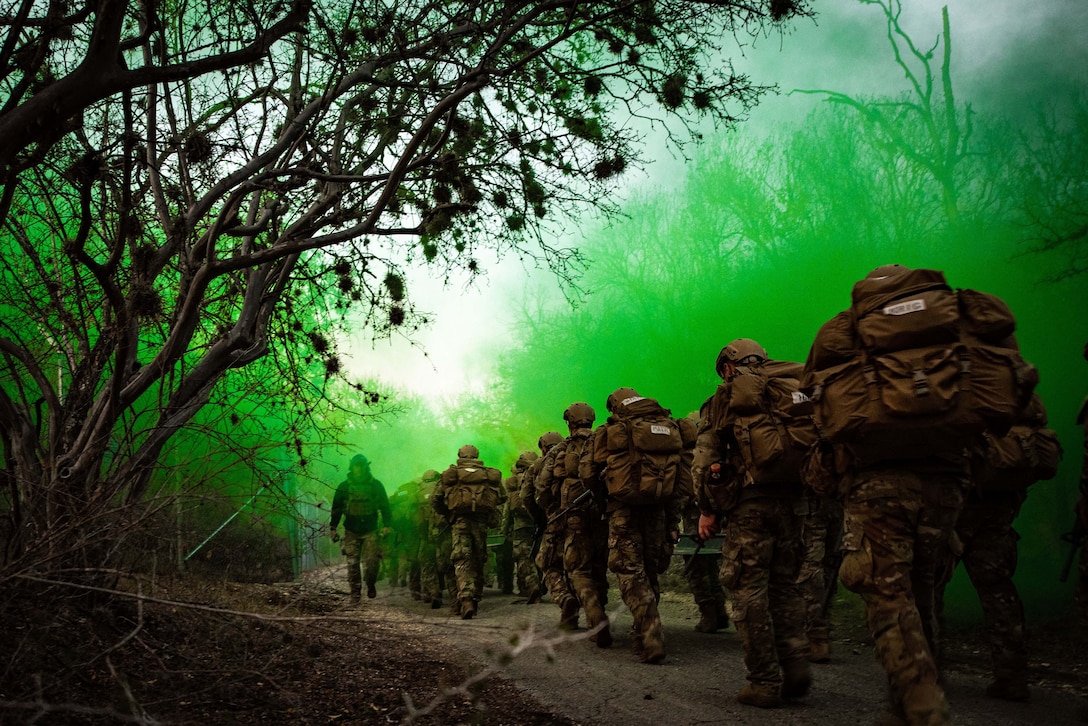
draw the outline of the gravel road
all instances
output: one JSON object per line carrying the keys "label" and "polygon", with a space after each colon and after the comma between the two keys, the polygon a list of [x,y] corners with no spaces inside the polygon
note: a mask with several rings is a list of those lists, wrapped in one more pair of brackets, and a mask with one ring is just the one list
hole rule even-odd
{"label": "gravel road", "polygon": [[[447,606],[437,611],[410,599],[404,589],[383,590],[374,605],[396,620],[426,625],[440,643],[462,653],[471,670],[494,668],[550,710],[581,723],[605,726],[721,724],[874,724],[885,711],[885,680],[857,612],[858,602],[842,601],[831,664],[813,665],[814,685],[809,697],[776,710],[765,711],[736,704],[735,695],[745,684],[742,646],[732,628],[715,636],[694,632],[698,612],[688,596],[666,593],[661,603],[668,657],[660,666],[640,664],[631,649],[631,618],[613,587],[609,598],[615,642],[610,649],[599,649],[585,638],[585,631],[566,636],[554,630],[560,612],[549,601],[529,607],[523,599],[487,588],[476,620],[464,621],[451,617]],[[946,687],[956,724],[1002,725],[1084,723],[1077,719],[1088,702],[1060,684],[1041,679],[1033,683],[1031,702],[1022,704],[993,700],[982,695],[989,680],[983,655],[971,663],[953,663],[945,670]],[[501,713],[503,704],[486,704]]]}

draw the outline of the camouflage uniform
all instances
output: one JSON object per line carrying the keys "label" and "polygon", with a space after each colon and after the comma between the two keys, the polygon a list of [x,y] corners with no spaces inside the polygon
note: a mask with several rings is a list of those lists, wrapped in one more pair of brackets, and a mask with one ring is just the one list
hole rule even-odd
{"label": "camouflage uniform", "polygon": [[573,628],[577,626],[579,604],[563,567],[563,547],[565,543],[565,527],[562,521],[550,521],[560,510],[560,499],[557,491],[553,491],[554,450],[561,437],[555,433],[555,442],[541,445],[543,456],[532,464],[526,474],[522,489],[522,500],[543,530],[535,562],[542,574],[542,579],[552,599],[561,609],[560,628]]}
{"label": "camouflage uniform", "polygon": [[810,658],[813,662],[827,662],[830,658],[831,604],[837,588],[838,572],[842,558],[841,549],[843,512],[841,503],[829,497],[822,497],[808,490],[800,502],[801,506],[803,559],[798,577],[798,584],[805,602],[805,631],[809,642]]}
{"label": "camouflage uniform", "polygon": [[[726,594],[720,579],[722,560],[720,553],[710,554],[705,549],[698,555],[683,555],[685,578],[700,613],[700,619],[694,628],[697,632],[714,633],[727,628],[729,624],[729,618],[725,608]],[[689,533],[697,532],[700,509],[690,497],[682,510],[682,518],[685,531]]]}
{"label": "camouflage uniform", "polygon": [[967,457],[949,457],[943,461],[935,459],[888,462],[855,471],[844,499],[843,560],[839,575],[844,586],[861,596],[865,604],[868,627],[874,638],[876,654],[886,671],[893,701],[910,723],[940,724],[949,721],[949,706],[938,680],[938,668],[934,654],[938,652],[938,628],[935,612],[935,581],[938,568],[946,561],[968,480]]}
{"label": "camouflage uniform", "polygon": [[[563,566],[572,589],[586,615],[587,627],[600,629],[590,637],[600,647],[610,647],[612,639],[606,614],[608,583],[607,578],[608,528],[603,518],[603,492],[596,481],[584,481],[579,474],[580,461],[592,434],[591,428],[595,415],[592,408],[584,403],[575,403],[564,414],[570,429],[570,435],[555,447],[555,465],[553,476],[560,485],[560,511],[568,512],[559,522],[565,526]],[[588,489],[596,489],[592,499],[575,507],[573,502]]]}
{"label": "camouflage uniform", "polygon": [[539,601],[543,593],[540,572],[532,558],[531,553],[536,526],[532,516],[524,506],[521,494],[522,481],[532,462],[539,458],[535,452],[525,450],[519,457],[513,469],[514,474],[503,482],[507,493],[507,502],[504,510],[502,530],[504,535],[512,544],[512,555],[519,594],[526,597],[531,604]]}
{"label": "camouflage uniform", "polygon": [[[642,663],[661,663],[665,657],[665,640],[658,605],[660,597],[659,574],[667,569],[674,547],[669,534],[678,532],[680,500],[690,493],[690,482],[683,484],[678,481],[675,486],[682,488],[663,502],[642,506],[631,506],[608,494],[606,507],[608,527],[608,569],[616,575],[621,596],[634,621],[635,640],[634,647]],[[612,414],[605,424],[597,429],[584,451],[580,468],[583,480],[594,483],[604,481],[612,456],[606,444],[609,439],[609,429],[624,420],[646,415],[668,416],[669,411],[659,406],[656,401],[642,397],[632,389],[621,388],[609,395],[607,407]],[[687,474],[680,474],[681,480],[690,477],[691,454],[689,449],[682,454]]]}
{"label": "camouflage uniform", "polygon": [[[806,604],[798,581],[803,561],[800,471],[791,469],[764,476],[759,467],[763,462],[753,457],[745,458],[735,432],[746,424],[732,402],[734,388],[753,380],[765,366],[771,365],[763,347],[750,339],[737,339],[721,350],[716,367],[723,383],[703,407],[695,466],[701,477],[696,497],[705,519],[716,524],[724,514],[721,581],[728,592],[729,614],[744,647],[748,685],[737,694],[738,702],[767,709],[782,706],[782,699],[804,697],[810,689],[809,645],[805,634]],[[708,479],[729,496],[712,497],[705,490]],[[761,415],[768,419],[767,402],[760,401]],[[711,479],[708,475],[715,463],[719,468]]]}
{"label": "camouflage uniform", "polygon": [[381,553],[379,544],[378,517],[380,513],[383,525],[389,527],[391,519],[388,500],[383,484],[371,475],[368,460],[362,454],[352,458],[348,477],[336,488],[331,508],[330,528],[335,538],[337,527],[343,517],[345,533],[340,543],[341,552],[346,557],[350,594],[353,600],[360,599],[364,574],[362,570],[364,565],[368,597],[374,597],[381,559]]}
{"label": "camouflage uniform", "polygon": [[949,564],[940,575],[937,609],[940,613],[943,603],[943,592],[958,562],[962,561],[983,609],[986,636],[990,646],[995,682],[987,689],[988,695],[1022,701],[1028,699],[1024,608],[1013,579],[1017,563],[1017,543],[1020,538],[1012,526],[1024,500],[1024,493],[1016,491],[979,492],[977,488],[972,488],[957,519],[955,531],[963,553],[957,558],[951,555]]}
{"label": "camouflage uniform", "polygon": [[[477,512],[451,511],[449,503],[452,492],[465,472],[473,472],[482,469],[490,473],[493,484],[486,484],[501,489],[501,473],[494,469],[483,465],[475,446],[467,445],[459,449],[457,461],[444,472],[430,500],[435,511],[447,517],[450,523],[451,545],[450,555],[456,580],[457,600],[454,604],[462,618],[468,619],[475,616],[484,585],[484,570],[487,559],[487,528],[499,525],[500,512],[497,507],[493,510],[482,509]],[[501,492],[495,492],[495,502],[501,501]]]}

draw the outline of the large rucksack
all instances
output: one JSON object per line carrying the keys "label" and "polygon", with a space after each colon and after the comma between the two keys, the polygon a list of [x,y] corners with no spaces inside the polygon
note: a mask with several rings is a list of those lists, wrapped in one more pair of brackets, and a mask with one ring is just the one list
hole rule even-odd
{"label": "large rucksack", "polygon": [[449,468],[443,475],[446,484],[445,503],[450,512],[456,514],[481,514],[491,516],[499,511],[504,501],[501,472],[497,469],[485,466],[478,460],[466,459]]}
{"label": "large rucksack", "polygon": [[975,478],[979,491],[1021,490],[1038,481],[1053,479],[1057,474],[1063,451],[1055,431],[1047,427],[1047,416],[1041,400],[1036,393],[1022,417],[1004,436],[985,433],[987,445],[985,460]]}
{"label": "large rucksack", "polygon": [[693,422],[671,418],[669,409],[664,409],[653,399],[638,397],[623,402],[621,411],[607,424],[602,439],[603,451],[594,451],[595,458],[606,463],[604,476],[608,497],[614,501],[633,506],[651,505],[670,501],[680,492],[691,487],[691,457],[685,453],[694,447],[696,431]]}
{"label": "large rucksack", "polygon": [[794,362],[769,360],[754,366],[740,366],[733,377],[721,384],[711,404],[712,423],[725,438],[720,442],[724,447],[733,449],[740,460],[743,478],[742,485],[753,485],[800,482],[802,461],[805,453],[818,439],[812,412],[812,401],[799,389],[803,366]]}
{"label": "large rucksack", "polygon": [[579,475],[579,467],[581,458],[593,431],[588,428],[580,428],[572,432],[558,447],[563,447],[557,453],[553,474],[555,478],[559,483],[559,500],[561,509],[566,509],[571,506],[574,500],[586,490],[586,484]]}
{"label": "large rucksack", "polygon": [[1008,431],[1028,401],[1038,379],[1036,370],[1021,357],[1014,336],[1015,320],[1005,303],[995,296],[972,290],[951,290],[940,271],[919,269],[888,277],[863,279],[853,287],[851,308],[824,324],[818,332],[806,363],[802,389],[812,397],[819,431],[827,441],[847,444],[862,461],[917,458],[959,449],[986,430],[1001,434]]}

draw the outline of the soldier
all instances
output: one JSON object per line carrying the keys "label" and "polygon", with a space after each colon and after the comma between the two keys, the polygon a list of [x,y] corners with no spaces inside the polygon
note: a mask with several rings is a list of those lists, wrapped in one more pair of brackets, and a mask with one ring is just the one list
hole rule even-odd
{"label": "soldier", "polygon": [[484,584],[484,569],[487,559],[487,529],[499,525],[501,516],[502,490],[502,476],[499,470],[484,465],[475,446],[466,444],[459,449],[457,461],[444,472],[430,502],[435,511],[449,518],[452,540],[451,558],[456,578],[459,613],[462,619],[471,619],[476,615]]}
{"label": "soldier", "polygon": [[[553,449],[555,463],[551,473],[558,485],[560,516],[557,521],[565,528],[563,564],[568,580],[586,615],[587,627],[597,630],[589,638],[599,647],[609,647],[613,641],[605,611],[608,590],[607,565],[608,530],[602,515],[604,502],[603,490],[592,481],[584,481],[579,474],[579,464],[591,435],[596,412],[585,402],[575,402],[564,411],[564,420],[568,422],[569,436]],[[589,500],[575,503],[587,490],[591,492]]]}
{"label": "soldier", "polygon": [[[799,453],[795,465],[775,469],[761,454],[779,449],[755,446],[760,420],[776,430],[783,423],[772,417],[771,402],[763,394],[769,385],[771,364],[763,347],[753,340],[741,338],[730,343],[720,353],[715,367],[723,382],[710,401],[699,430],[698,452],[709,459],[697,462],[697,468],[713,477],[710,487],[719,487],[725,496],[700,495],[699,536],[706,540],[718,532],[724,519],[721,578],[728,592],[732,620],[743,645],[749,684],[736,695],[739,703],[764,708],[781,707],[784,700],[806,696],[811,686],[808,644],[804,634],[805,606],[797,581],[803,557],[798,503],[802,496]],[[799,379],[792,377],[792,385],[795,390]],[[782,450],[777,459],[788,458]]]}
{"label": "soldier", "polygon": [[551,472],[554,467],[553,449],[563,438],[558,432],[547,432],[537,441],[542,457],[532,463],[524,478],[522,486],[522,501],[537,523],[536,539],[538,543],[535,561],[541,572],[543,581],[553,601],[561,610],[560,629],[571,630],[577,628],[579,604],[563,568],[564,529],[562,522],[552,518],[559,512],[559,501],[558,492],[553,492],[551,486],[553,480]]}
{"label": "soldier", "polygon": [[521,492],[523,480],[532,463],[540,458],[536,452],[529,450],[522,452],[512,468],[512,475],[503,482],[508,496],[504,511],[502,529],[504,535],[512,544],[512,554],[519,595],[525,596],[529,605],[539,603],[543,594],[543,587],[540,577],[540,572],[532,558],[532,549],[536,525],[534,519],[524,505]]}
{"label": "soldier", "polygon": [[443,589],[447,590],[452,604],[451,614],[460,615],[460,605],[457,596],[456,579],[451,559],[452,539],[450,523],[447,517],[436,512],[431,504],[431,498],[440,480],[440,473],[432,469],[421,475],[419,493],[420,502],[418,509],[420,514],[419,533],[420,585],[422,602],[430,605],[431,609],[442,608]]}
{"label": "soldier", "polygon": [[[990,295],[972,290],[953,291],[939,271],[888,265],[877,268],[853,287],[851,308],[826,322],[818,332],[806,363],[803,389],[812,396],[821,433],[832,443],[815,448],[808,482],[824,493],[835,492],[844,504],[843,561],[839,572],[843,585],[861,596],[878,658],[887,674],[895,716],[913,724],[944,724],[950,716],[936,661],[938,638],[934,593],[938,566],[946,561],[971,474],[966,449],[986,427],[1008,426],[1031,392],[1034,370],[1019,357],[1012,334],[1016,324],[1004,303]],[[966,360],[970,360],[971,377],[959,376]],[[971,395],[961,389],[979,387]]]}
{"label": "soldier", "polygon": [[[683,573],[700,613],[700,618],[695,627],[696,632],[712,634],[728,628],[729,620],[725,605],[726,594],[720,580],[721,557],[720,552],[712,554],[703,548],[699,555],[684,555],[685,568]],[[693,491],[681,501],[681,516],[685,532],[698,536],[698,524],[700,510]],[[708,458],[700,455],[697,442],[694,459],[696,463],[693,469],[693,480],[700,481],[703,475],[697,463]],[[697,428],[700,421],[700,412],[692,411],[687,417]]]}
{"label": "soldier", "polygon": [[679,500],[690,488],[690,450],[694,445],[694,427],[687,421],[677,421],[655,400],[641,396],[632,388],[620,388],[609,395],[606,404],[611,416],[595,432],[583,455],[580,469],[581,479],[606,493],[606,511],[608,519],[608,569],[617,576],[620,593],[634,620],[635,637],[634,648],[641,662],[655,664],[663,662],[666,656],[665,641],[658,608],[660,594],[658,575],[667,569],[674,545],[679,536]]}
{"label": "soldier", "polygon": [[[363,454],[352,457],[346,479],[338,486],[334,494],[331,510],[330,535],[333,542],[340,542],[341,552],[346,556],[351,603],[359,603],[363,579],[361,565],[365,565],[365,578],[368,598],[376,597],[376,584],[380,563],[379,537],[388,533],[392,521],[387,496],[383,484],[372,476],[369,461]],[[342,517],[344,522],[344,535],[342,540],[337,529]],[[378,532],[378,519],[380,513],[384,531]]]}
{"label": "soldier", "polygon": [[805,603],[805,631],[809,644],[809,660],[814,663],[830,663],[831,625],[830,609],[837,589],[838,572],[842,559],[841,551],[843,512],[841,503],[831,497],[819,495],[807,489],[800,501],[802,522],[802,545],[803,559],[797,580]]}

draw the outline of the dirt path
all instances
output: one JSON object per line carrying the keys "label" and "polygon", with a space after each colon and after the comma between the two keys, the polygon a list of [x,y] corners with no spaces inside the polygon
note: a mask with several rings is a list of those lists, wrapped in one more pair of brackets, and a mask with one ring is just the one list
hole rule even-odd
{"label": "dirt path", "polygon": [[[563,639],[555,629],[559,610],[549,602],[527,607],[524,600],[487,589],[477,619],[465,621],[451,617],[446,606],[437,611],[411,599],[403,588],[391,590],[379,582],[379,598],[362,604],[383,611],[392,619],[426,626],[436,640],[462,653],[469,670],[493,667],[549,709],[581,723],[611,726],[732,723],[745,724],[795,723],[816,724],[875,723],[885,710],[884,679],[860,623],[843,623],[834,644],[832,663],[814,666],[814,688],[807,699],[772,712],[737,705],[734,694],[745,684],[742,648],[734,630],[710,636],[692,630],[698,614],[690,599],[666,593],[662,606],[668,652],[667,662],[656,667],[640,664],[631,651],[630,616],[621,606],[614,614],[615,645],[603,650],[581,637]],[[1059,683],[1032,683],[1032,702],[1023,705],[984,698],[983,691],[988,681],[983,658],[974,663],[953,663],[946,671],[946,686],[956,723],[985,725],[1081,723],[1077,715],[1087,702]],[[502,667],[513,646],[524,650]],[[621,602],[614,588],[610,595],[611,608]],[[502,714],[504,704],[490,703],[488,708]]]}

